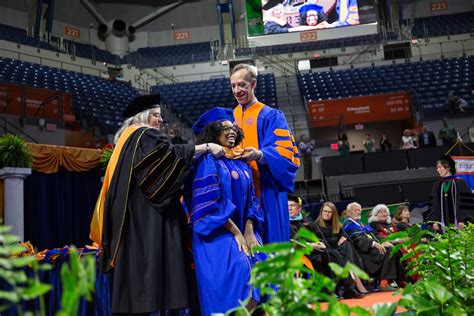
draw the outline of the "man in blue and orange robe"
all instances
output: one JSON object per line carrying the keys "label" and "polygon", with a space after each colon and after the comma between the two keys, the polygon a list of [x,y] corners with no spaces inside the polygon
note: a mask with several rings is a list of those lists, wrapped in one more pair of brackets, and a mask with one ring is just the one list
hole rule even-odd
{"label": "man in blue and orange robe", "polygon": [[234,67],[230,80],[233,94],[239,104],[234,110],[235,124],[243,129],[245,137],[242,144],[244,151],[242,158],[249,162],[252,170],[255,190],[260,199],[261,206],[264,211],[264,222],[263,243],[290,241],[290,224],[288,212],[287,197],[287,192],[293,192],[295,175],[300,164],[298,151],[292,134],[282,112],[265,105],[257,100],[254,93],[257,83],[255,70],[253,66],[240,64]]}

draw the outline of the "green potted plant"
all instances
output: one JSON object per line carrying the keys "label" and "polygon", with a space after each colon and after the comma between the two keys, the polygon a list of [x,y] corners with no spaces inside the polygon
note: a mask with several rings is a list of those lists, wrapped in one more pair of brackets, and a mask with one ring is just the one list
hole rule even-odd
{"label": "green potted plant", "polygon": [[0,137],[0,170],[6,167],[25,168],[31,168],[33,160],[32,156],[28,148],[25,140],[21,136],[9,134],[6,134]]}
{"label": "green potted plant", "polygon": [[24,240],[24,204],[23,183],[25,178],[31,174],[31,168],[33,160],[32,156],[27,146],[26,141],[21,137],[16,135],[6,134],[0,137],[0,176],[4,181],[4,223],[12,227],[12,233],[20,237],[20,240]]}

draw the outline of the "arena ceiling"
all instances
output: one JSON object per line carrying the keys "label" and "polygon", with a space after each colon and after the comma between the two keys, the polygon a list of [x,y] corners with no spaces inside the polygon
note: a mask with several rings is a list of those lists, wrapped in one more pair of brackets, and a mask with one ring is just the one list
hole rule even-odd
{"label": "arena ceiling", "polygon": [[[152,22],[141,28],[137,31],[162,31],[170,29],[172,23],[176,29],[192,28],[197,27],[218,25],[216,5],[216,0],[182,0],[183,4],[179,7],[165,14]],[[149,0],[126,0],[122,1],[114,0],[89,0],[99,13],[107,20],[122,19],[129,25],[163,6],[176,2],[172,0],[161,0],[157,1]],[[83,6],[78,0],[59,0],[55,2],[54,14],[55,12],[55,20],[87,28],[92,22],[97,27],[97,22]],[[34,7],[35,0],[2,0],[0,6],[24,12],[27,12],[29,7]],[[238,10],[234,14],[240,14]],[[237,0],[235,5],[239,6]]]}

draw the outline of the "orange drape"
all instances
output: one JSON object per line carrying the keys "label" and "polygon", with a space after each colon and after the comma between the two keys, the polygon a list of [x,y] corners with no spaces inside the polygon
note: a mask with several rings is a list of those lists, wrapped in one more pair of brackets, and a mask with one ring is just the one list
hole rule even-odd
{"label": "orange drape", "polygon": [[93,149],[73,147],[59,146],[54,145],[34,144],[29,143],[28,147],[32,155],[34,160],[32,168],[33,170],[45,173],[56,173],[59,169],[62,166],[69,171],[82,172],[90,170],[96,167],[100,164],[100,157],[101,149]]}

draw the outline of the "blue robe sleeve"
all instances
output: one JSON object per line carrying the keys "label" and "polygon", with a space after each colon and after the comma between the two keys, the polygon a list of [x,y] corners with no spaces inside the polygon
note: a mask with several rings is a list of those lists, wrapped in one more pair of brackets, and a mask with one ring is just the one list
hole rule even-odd
{"label": "blue robe sleeve", "polygon": [[359,24],[359,18],[357,0],[337,0],[336,10],[339,17],[337,21],[336,21],[331,24],[337,27],[342,26],[355,25]]}
{"label": "blue robe sleeve", "polygon": [[208,235],[212,233],[217,229],[222,227],[228,221],[235,209],[235,206],[229,198],[231,194],[230,189],[227,184],[230,183],[230,179],[226,179],[224,174],[220,173],[217,167],[217,161],[209,154],[199,156],[193,167],[193,177],[191,189],[192,193],[190,204],[190,221],[195,232],[201,235]]}
{"label": "blue robe sleeve", "polygon": [[[250,180],[251,186],[250,184],[249,205],[247,219],[251,219],[253,222],[254,231],[261,234],[263,230],[263,226],[264,218],[263,210],[260,205],[260,201],[255,192],[255,191],[252,179]],[[245,165],[248,169],[248,174],[252,175],[250,168],[246,165]]]}
{"label": "blue robe sleeve", "polygon": [[281,191],[290,192],[294,191],[294,180],[300,163],[298,150],[296,146],[294,138],[289,128],[283,113],[280,111],[272,109],[263,119],[263,128],[259,129],[259,149],[263,152],[265,164],[259,163],[259,170],[266,169],[271,175],[276,185]]}

